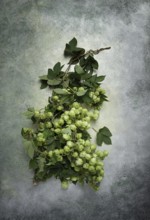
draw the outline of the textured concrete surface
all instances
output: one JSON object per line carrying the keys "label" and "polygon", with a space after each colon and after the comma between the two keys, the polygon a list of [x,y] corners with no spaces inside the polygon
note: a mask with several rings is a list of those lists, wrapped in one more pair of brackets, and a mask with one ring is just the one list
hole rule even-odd
{"label": "textured concrete surface", "polygon": [[[76,220],[91,220],[95,219],[108,220],[150,220],[150,214],[150,59],[149,48],[150,22],[149,18],[150,10],[149,1],[131,0],[92,0],[59,0],[0,0],[0,7],[0,76],[1,80],[0,93],[0,116],[1,128],[0,151],[0,178],[1,182],[0,189],[0,219],[21,220],[25,219]],[[28,159],[24,152],[20,131],[23,126],[30,126],[30,122],[22,116],[27,106],[33,106],[40,108],[46,104],[49,92],[48,90],[40,91],[39,87],[38,76],[45,74],[48,67],[52,67],[57,61],[68,62],[63,57],[64,45],[74,36],[78,39],[79,45],[89,49],[95,49],[106,46],[111,46],[112,50],[101,53],[97,56],[100,66],[99,73],[107,76],[103,86],[107,91],[110,102],[104,105],[100,118],[96,125],[97,127],[105,125],[109,127],[113,134],[113,146],[103,147],[111,152],[105,162],[105,176],[99,192],[94,192],[87,187],[71,186],[68,191],[61,190],[59,182],[53,179],[36,187],[32,187],[32,173],[28,168]]]}

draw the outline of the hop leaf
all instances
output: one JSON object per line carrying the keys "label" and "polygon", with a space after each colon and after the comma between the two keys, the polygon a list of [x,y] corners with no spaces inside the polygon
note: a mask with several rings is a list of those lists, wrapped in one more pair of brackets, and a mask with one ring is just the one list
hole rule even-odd
{"label": "hop leaf", "polygon": [[72,38],[74,39],[70,40],[68,44],[67,43],[64,51],[64,55],[67,56],[77,56],[81,54],[84,54],[85,50],[82,48],[78,48],[77,46],[77,42],[76,38]]}
{"label": "hop leaf", "polygon": [[100,147],[102,144],[103,143],[104,143],[108,145],[111,145],[112,144],[110,136],[111,138],[112,135],[110,131],[107,127],[104,127],[100,129],[99,130],[97,134],[97,140],[96,138],[97,142],[97,143]]}
{"label": "hop leaf", "polygon": [[33,158],[34,154],[34,145],[32,141],[30,141],[24,140],[24,145],[26,152],[31,159]]}

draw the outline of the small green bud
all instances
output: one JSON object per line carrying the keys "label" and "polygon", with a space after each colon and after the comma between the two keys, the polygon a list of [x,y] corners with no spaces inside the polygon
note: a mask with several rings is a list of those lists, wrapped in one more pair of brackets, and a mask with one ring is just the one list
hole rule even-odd
{"label": "small green bud", "polygon": [[82,133],[77,133],[76,136],[77,139],[80,139],[82,137]]}
{"label": "small green bud", "polygon": [[72,117],[75,117],[75,111],[71,110],[69,114],[71,118]]}
{"label": "small green bud", "polygon": [[79,157],[78,156],[78,153],[76,152],[75,152],[71,155],[75,158]]}
{"label": "small green bud", "polygon": [[94,92],[90,92],[89,95],[90,98],[93,98]]}
{"label": "small green bud", "polygon": [[76,160],[76,164],[77,166],[81,166],[83,164],[83,160],[79,158]]}
{"label": "small green bud", "polygon": [[62,161],[63,159],[63,157],[59,155],[57,158],[57,161]]}
{"label": "small green bud", "polygon": [[61,129],[59,128],[57,128],[54,130],[56,134],[60,134],[61,133]]}
{"label": "small green bud", "polygon": [[84,169],[88,169],[89,168],[89,164],[87,163],[86,162],[83,166]]}
{"label": "small green bud", "polygon": [[67,146],[64,147],[64,152],[66,153],[70,152],[70,148]]}
{"label": "small green bud", "polygon": [[52,151],[49,151],[48,155],[51,157],[52,157],[53,153]]}
{"label": "small green bud", "polygon": [[79,145],[78,148],[79,151],[81,152],[84,148],[84,146],[83,145]]}
{"label": "small green bud", "polygon": [[103,152],[99,151],[96,151],[96,155],[100,158],[104,157],[103,156]]}
{"label": "small green bud", "polygon": [[52,127],[52,123],[50,122],[46,122],[45,126],[47,127],[45,128],[51,128]]}
{"label": "small green bud", "polygon": [[101,182],[103,178],[100,176],[99,175],[96,179],[97,182]]}
{"label": "small green bud", "polygon": [[67,121],[69,120],[69,116],[68,115],[64,115],[64,120]]}
{"label": "small green bud", "polygon": [[35,111],[34,114],[35,119],[36,118],[40,118],[40,112],[39,111]]}
{"label": "small green bud", "polygon": [[63,138],[66,140],[70,140],[72,138],[67,134],[63,134]]}
{"label": "small green bud", "polygon": [[91,148],[92,151],[96,150],[96,145],[94,144],[92,144],[90,148]]}
{"label": "small green bud", "polygon": [[101,176],[104,176],[104,170],[101,169],[100,172]]}
{"label": "small green bud", "polygon": [[73,124],[71,124],[70,127],[71,130],[74,131],[77,129],[75,125]]}
{"label": "small green bud", "polygon": [[64,150],[63,149],[59,149],[59,153],[62,154],[64,153]]}
{"label": "small green bud", "polygon": [[39,137],[43,137],[44,136],[43,133],[40,132],[36,135]]}
{"label": "small green bud", "polygon": [[53,113],[51,112],[46,112],[46,118],[52,118],[53,117]]}
{"label": "small green bud", "polygon": [[58,122],[60,124],[58,125],[63,125],[64,123],[64,121],[61,117]]}
{"label": "small green bud", "polygon": [[83,150],[80,154],[81,159],[82,158],[85,158],[86,154],[85,150],[84,152]]}
{"label": "small green bud", "polygon": [[72,122],[71,120],[67,120],[66,122],[69,126],[70,124],[71,126]]}
{"label": "small green bud", "polygon": [[45,115],[44,113],[40,115],[40,119],[43,120],[47,119],[46,118],[46,113]]}
{"label": "small green bud", "polygon": [[71,105],[75,108],[79,108],[80,106],[81,105],[77,102],[75,102]]}
{"label": "small green bud", "polygon": [[95,93],[96,96],[99,96],[99,92],[97,90]]}
{"label": "small green bud", "polygon": [[78,167],[74,167],[74,170],[77,172],[81,171],[80,170],[80,168]]}
{"label": "small green bud", "polygon": [[39,128],[44,128],[44,123],[40,122],[39,124]]}
{"label": "small green bud", "polygon": [[91,159],[91,155],[90,154],[86,154],[85,157],[88,161],[89,160]]}
{"label": "small green bud", "polygon": [[68,181],[62,181],[61,184],[62,189],[68,189],[69,185]]}
{"label": "small green bud", "polygon": [[105,151],[104,149],[103,154],[104,157],[108,156],[109,153],[106,149]]}
{"label": "small green bud", "polygon": [[90,163],[91,165],[95,165],[96,163],[96,158],[91,158]]}
{"label": "small green bud", "polygon": [[84,87],[80,87],[79,86],[78,91],[84,91],[85,90]]}
{"label": "small green bud", "polygon": [[61,111],[65,108],[62,106],[58,106],[57,109],[59,111]]}
{"label": "small green bud", "polygon": [[55,95],[56,96],[52,96],[52,98],[54,101],[58,101],[59,99],[59,97]]}
{"label": "small green bud", "polygon": [[71,177],[72,182],[73,181],[77,181],[79,179],[76,177]]}
{"label": "small green bud", "polygon": [[71,141],[67,141],[67,146],[69,147],[73,147],[74,145],[75,144]]}
{"label": "small green bud", "polygon": [[53,152],[54,154],[58,156],[60,153],[58,149],[55,149]]}
{"label": "small green bud", "polygon": [[58,121],[54,121],[53,125],[54,125],[55,128],[59,128],[60,126],[59,122]]}
{"label": "small green bud", "polygon": [[104,167],[104,163],[100,161],[98,161],[98,165],[102,167]]}
{"label": "small green bud", "polygon": [[101,166],[96,166],[95,170],[96,168],[96,171],[100,171],[101,170]]}
{"label": "small green bud", "polygon": [[89,147],[91,142],[88,140],[86,140],[84,145],[87,147]]}
{"label": "small green bud", "polygon": [[73,90],[76,91],[77,91],[77,87],[73,87]]}
{"label": "small green bud", "polygon": [[96,171],[95,170],[94,166],[90,165],[89,167],[89,171],[92,172]]}

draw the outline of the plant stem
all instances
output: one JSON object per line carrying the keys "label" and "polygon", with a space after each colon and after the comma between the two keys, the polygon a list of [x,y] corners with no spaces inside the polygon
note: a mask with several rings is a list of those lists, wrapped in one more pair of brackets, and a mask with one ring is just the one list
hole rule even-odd
{"label": "plant stem", "polygon": [[111,47],[104,47],[106,48],[102,48],[95,50],[90,49],[90,50],[85,53],[80,55],[77,57],[73,57],[70,59],[68,64],[69,64],[65,72],[65,74],[63,78],[63,82],[68,76],[68,73],[72,64],[74,63],[74,61],[78,59],[79,61],[81,57],[84,57],[88,55],[96,55],[100,53],[102,51],[111,49]]}
{"label": "plant stem", "polygon": [[92,126],[92,128],[97,134],[98,131],[94,128]]}
{"label": "plant stem", "polygon": [[102,51],[105,50],[111,49],[111,47],[107,47],[105,48],[101,48],[94,51],[95,50],[89,50],[95,55],[96,55]]}

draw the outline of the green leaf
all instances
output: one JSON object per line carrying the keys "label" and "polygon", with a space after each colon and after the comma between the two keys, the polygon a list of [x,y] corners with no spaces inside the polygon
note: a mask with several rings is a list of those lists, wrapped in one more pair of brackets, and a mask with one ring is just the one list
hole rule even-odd
{"label": "green leaf", "polygon": [[101,99],[101,100],[106,101],[108,101],[107,97],[108,98],[106,95],[102,94],[100,95]]}
{"label": "green leaf", "polygon": [[62,104],[66,103],[66,104],[70,103],[69,104],[73,103],[74,99],[74,96],[70,95],[64,95],[66,96],[61,96],[60,99],[60,103]]}
{"label": "green leaf", "polygon": [[100,132],[104,135],[110,137],[112,136],[112,134],[108,128],[104,126],[103,128],[98,131]]}
{"label": "green leaf", "polygon": [[74,37],[69,43],[69,45],[73,48],[77,46],[77,39]]}
{"label": "green leaf", "polygon": [[107,127],[104,127],[100,129],[99,130],[97,134],[96,140],[98,145],[101,146],[103,142],[104,143],[108,145],[112,144],[110,137],[112,136],[111,132],[110,131]]}
{"label": "green leaf", "polygon": [[28,109],[27,107],[27,111],[23,113],[27,118],[31,119],[31,118],[34,114],[35,109],[33,107],[29,107]]}
{"label": "green leaf", "polygon": [[46,160],[45,162],[45,158],[41,157],[39,157],[38,160],[39,172],[43,172],[44,171],[44,167]]}
{"label": "green leaf", "polygon": [[67,128],[62,129],[62,133],[65,134],[69,134],[70,136],[72,132],[70,128],[69,127]]}
{"label": "green leaf", "polygon": [[46,141],[46,145],[48,145],[52,144],[52,143],[55,139],[55,137],[48,137]]}
{"label": "green leaf", "polygon": [[53,91],[58,94],[61,94],[64,95],[69,93],[65,90],[60,88],[59,88],[55,89]]}
{"label": "green leaf", "polygon": [[34,148],[32,147],[31,146],[28,150],[28,156],[31,158],[33,158],[34,154]]}
{"label": "green leaf", "polygon": [[100,82],[104,80],[105,79],[105,75],[101,75],[103,76],[99,76],[96,78],[96,82]]}
{"label": "green leaf", "polygon": [[31,159],[33,158],[34,154],[34,145],[32,141],[26,141],[28,140],[24,141],[24,145],[26,152]]}
{"label": "green leaf", "polygon": [[64,55],[67,56],[72,56],[73,55],[72,52],[71,46],[68,44],[67,43],[64,51]]}
{"label": "green leaf", "polygon": [[91,139],[91,136],[88,131],[84,130],[82,132],[82,138],[86,140],[89,139]]}
{"label": "green leaf", "polygon": [[112,143],[111,139],[109,139],[111,138],[107,136],[103,136],[103,142],[108,145],[111,145]]}
{"label": "green leaf", "polygon": [[44,172],[39,170],[39,172],[36,172],[35,179],[39,181],[40,180],[45,180],[44,175],[45,173]]}
{"label": "green leaf", "polygon": [[94,59],[92,63],[92,67],[95,69],[98,69],[98,62]]}
{"label": "green leaf", "polygon": [[51,143],[50,144],[48,147],[49,150],[52,150],[60,148],[61,145],[59,140],[56,140]]}
{"label": "green leaf", "polygon": [[27,110],[31,112],[34,112],[35,111],[34,107],[29,107]]}
{"label": "green leaf", "polygon": [[46,139],[49,137],[55,136],[53,135],[56,134],[52,131],[48,129],[44,129],[43,134]]}
{"label": "green leaf", "polygon": [[83,58],[80,60],[80,64],[86,72],[87,70],[88,72],[93,73],[93,69],[98,69],[98,63],[94,58],[94,57],[90,55],[86,58],[87,59]]}
{"label": "green leaf", "polygon": [[74,38],[68,43],[67,43],[64,51],[64,55],[67,56],[73,56],[73,60],[71,60],[71,64],[74,64],[78,62],[78,59],[74,59],[81,55],[85,53],[85,50],[82,48],[78,48],[77,46],[77,42],[76,38]]}
{"label": "green leaf", "polygon": [[87,81],[93,83],[95,83],[97,78],[97,75],[94,75],[90,77]]}
{"label": "green leaf", "polygon": [[47,83],[47,84],[52,86],[59,85],[60,84],[62,80],[60,79],[55,79],[51,80],[49,79]]}
{"label": "green leaf", "polygon": [[85,58],[83,57],[81,57],[79,63],[82,67],[85,65]]}
{"label": "green leaf", "polygon": [[76,81],[80,81],[81,79],[81,74],[77,74],[76,72],[71,72],[69,75],[70,81],[72,82]]}
{"label": "green leaf", "polygon": [[48,79],[47,75],[41,75],[43,76],[39,76],[40,80],[47,81]]}
{"label": "green leaf", "polygon": [[82,90],[84,91],[78,91],[76,94],[77,96],[81,96],[86,95],[84,94],[88,91],[86,90]]}
{"label": "green leaf", "polygon": [[90,78],[92,75],[89,73],[85,73],[87,74],[83,74],[81,77],[82,80],[86,80]]}
{"label": "green leaf", "polygon": [[102,146],[103,140],[103,136],[99,131],[97,134],[96,141],[99,146]]}
{"label": "green leaf", "polygon": [[32,119],[31,118],[34,114],[35,113],[31,111],[27,111],[23,113],[28,119]]}
{"label": "green leaf", "polygon": [[58,62],[54,65],[53,70],[54,72],[58,74],[61,70],[61,64],[62,63]]}
{"label": "green leaf", "polygon": [[58,171],[57,175],[59,178],[63,178],[72,177],[77,175],[75,171],[72,169],[70,168],[72,167],[68,167],[66,168],[62,168],[59,170]]}
{"label": "green leaf", "polygon": [[24,139],[29,140],[31,140],[33,137],[33,130],[28,128],[22,128],[21,132],[21,136],[22,135]]}
{"label": "green leaf", "polygon": [[91,103],[92,102],[92,98],[90,98],[88,94],[84,94],[86,95],[82,97],[84,103],[87,104]]}
{"label": "green leaf", "polygon": [[47,76],[49,80],[52,80],[56,78],[57,76],[57,72],[55,72],[51,69],[48,69],[48,75]]}
{"label": "green leaf", "polygon": [[41,85],[40,89],[45,89],[47,86],[47,81],[41,80]]}
{"label": "green leaf", "polygon": [[39,167],[38,166],[36,159],[34,158],[35,159],[31,159],[29,163],[29,167],[30,169],[34,169],[34,170]]}
{"label": "green leaf", "polygon": [[80,65],[76,65],[75,68],[75,72],[79,74],[81,74],[85,73],[83,69]]}
{"label": "green leaf", "polygon": [[83,81],[83,85],[87,86],[91,88],[95,87],[96,86],[92,86],[94,85],[89,82],[85,81],[84,83]]}

